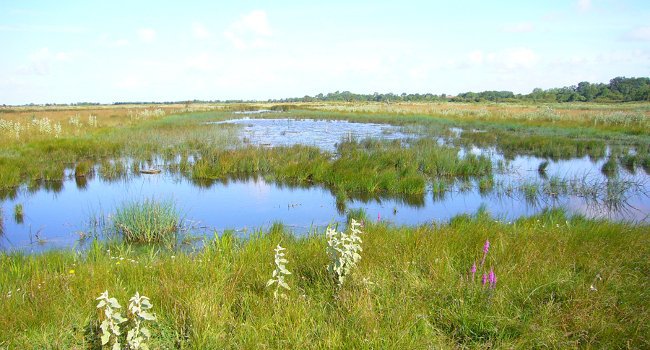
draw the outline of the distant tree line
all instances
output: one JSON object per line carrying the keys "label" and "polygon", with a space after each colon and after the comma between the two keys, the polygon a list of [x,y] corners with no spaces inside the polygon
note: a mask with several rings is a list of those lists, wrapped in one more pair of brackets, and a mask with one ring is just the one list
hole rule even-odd
{"label": "distant tree line", "polygon": [[530,100],[538,102],[616,102],[643,101],[650,101],[650,78],[645,77],[641,78],[634,78],[616,77],[607,84],[601,83],[597,83],[581,82],[577,85],[560,88],[554,88],[545,90],[538,88],[534,89],[531,93],[523,95],[521,94],[516,95],[508,91],[487,91],[476,93],[471,92],[460,94],[452,99],[456,101],[497,101],[520,100]]}
{"label": "distant tree line", "polygon": [[477,102],[484,101],[507,102],[525,101],[546,102],[614,102],[643,101],[650,101],[650,78],[645,77],[637,78],[616,77],[607,84],[597,83],[581,82],[577,85],[560,88],[553,88],[545,90],[537,88],[528,94],[515,94],[510,91],[490,91],[461,93],[455,96],[428,94],[398,94],[388,93],[358,94],[347,91],[308,96],[275,100],[271,100],[267,102],[310,102],[319,101],[368,102],[372,101],[377,102],[426,102],[447,100],[454,102]]}
{"label": "distant tree line", "polygon": [[305,102],[326,101],[349,102],[371,102],[369,101],[379,102],[416,101],[424,102],[431,101],[436,101],[447,100],[446,94],[438,95],[428,93],[426,94],[409,94],[403,93],[399,95],[392,93],[386,93],[358,94],[347,91],[337,91],[325,95],[321,93],[312,97],[307,95],[300,98],[290,98],[275,100],[268,100],[268,102]]}
{"label": "distant tree line", "polygon": [[[633,78],[617,77],[610,80],[608,84],[583,82],[568,87],[545,89],[536,88],[530,94],[516,94],[510,91],[490,91],[461,93],[456,96],[449,96],[445,94],[438,95],[429,93],[402,94],[386,93],[359,94],[348,91],[319,94],[313,96],[279,99],[270,99],[266,101],[252,100],[194,100],[155,102],[132,101],[128,102],[115,102],[114,105],[137,104],[182,104],[229,103],[235,104],[242,103],[269,102],[275,103],[292,102],[312,102],[323,101],[346,102],[430,102],[441,101],[464,102],[479,102],[483,101],[506,102],[531,101],[538,102],[613,102],[650,101],[650,78],[646,77]],[[89,102],[78,102],[69,104],[46,104],[36,105],[32,103],[25,106],[88,106],[99,105],[99,103]]]}
{"label": "distant tree line", "polygon": [[[610,80],[609,84],[592,84],[588,82],[582,82],[577,85],[566,88],[553,90],[548,90],[556,93],[556,100],[559,102],[584,101],[650,101],[650,78],[632,78],[618,77]],[[544,91],[534,91],[530,94],[532,98],[544,98]]]}

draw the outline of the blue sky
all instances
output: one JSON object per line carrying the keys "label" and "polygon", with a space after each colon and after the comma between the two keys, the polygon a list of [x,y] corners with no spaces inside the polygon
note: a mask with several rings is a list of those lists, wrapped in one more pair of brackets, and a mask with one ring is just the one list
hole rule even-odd
{"label": "blue sky", "polygon": [[504,90],[526,93],[537,87],[546,88],[573,85],[581,81],[604,82],[616,76],[650,76],[650,0],[450,1],[287,1],[193,1],[186,4],[162,1],[0,1],[0,104],[142,101],[174,101],[190,99],[261,99],[291,97],[346,90],[360,93],[391,92],[454,94],[467,91]]}

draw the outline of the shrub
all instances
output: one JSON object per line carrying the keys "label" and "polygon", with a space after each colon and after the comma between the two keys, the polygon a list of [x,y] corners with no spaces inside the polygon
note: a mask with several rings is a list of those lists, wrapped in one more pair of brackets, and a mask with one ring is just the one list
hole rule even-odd
{"label": "shrub", "polygon": [[345,279],[361,258],[360,253],[362,249],[361,245],[362,241],[360,236],[361,232],[359,228],[361,225],[355,220],[351,218],[350,233],[338,232],[330,227],[327,228],[326,235],[328,245],[327,250],[329,261],[328,270],[339,286],[342,285]]}
{"label": "shrub", "polygon": [[[122,344],[126,343],[128,350],[136,350],[141,349],[145,350],[149,349],[147,342],[151,335],[149,329],[143,326],[143,321],[155,321],[156,317],[148,311],[153,307],[148,297],[142,296],[137,292],[129,299],[128,314],[128,319],[123,317],[118,310],[121,306],[116,298],[109,298],[108,291],[104,291],[96,300],[100,300],[96,308],[100,310],[100,315],[101,343],[102,347],[109,347],[114,350],[122,349]],[[129,329],[125,338],[120,325]]]}
{"label": "shrub", "polygon": [[275,253],[274,260],[276,267],[272,274],[272,278],[268,280],[266,286],[269,287],[274,284],[277,284],[273,294],[276,300],[279,296],[286,298],[286,294],[280,293],[280,288],[290,290],[290,288],[286,282],[285,283],[284,276],[292,274],[286,268],[285,264],[289,262],[284,258],[285,254],[282,251],[286,250],[278,244],[276,248],[274,249]]}

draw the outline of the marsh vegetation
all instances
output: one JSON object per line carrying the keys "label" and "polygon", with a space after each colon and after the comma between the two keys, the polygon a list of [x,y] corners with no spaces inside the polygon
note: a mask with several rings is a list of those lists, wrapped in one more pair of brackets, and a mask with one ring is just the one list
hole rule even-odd
{"label": "marsh vegetation", "polygon": [[[320,102],[301,103],[191,105],[0,109],[0,243],[5,251],[0,254],[0,346],[72,348],[97,344],[99,319],[95,316],[96,297],[108,289],[120,301],[139,291],[155,303],[157,323],[150,325],[152,348],[261,347],[427,348],[442,347],[647,347],[646,299],[648,260],[648,182],[650,167],[650,107],[646,104],[519,104]],[[300,134],[321,124],[320,141]],[[235,112],[264,110],[244,117]]]}
{"label": "marsh vegetation", "polygon": [[[378,348],[397,346],[409,348],[446,347],[534,347],[552,345],[568,348],[591,347],[611,348],[625,344],[639,349],[648,345],[648,324],[645,320],[647,278],[649,245],[646,227],[566,216],[561,212],[555,211],[507,223],[499,222],[485,214],[460,216],[445,224],[399,227],[367,219],[361,235],[363,251],[357,264],[339,288],[328,272],[327,240],[322,231],[309,236],[296,237],[280,225],[240,240],[231,232],[209,238],[201,251],[171,251],[155,246],[140,247],[94,242],[86,252],[52,251],[38,255],[15,253],[0,255],[0,327],[0,343],[10,347],[43,347],[66,348],[84,347],[95,338],[86,331],[95,321],[96,296],[108,288],[118,300],[126,300],[136,290],[147,295],[155,306],[156,323],[150,326],[152,348],[268,347],[323,348],[329,347]],[[266,284],[274,269],[273,252],[279,241],[286,250],[287,288],[281,291],[287,297],[278,299]],[[495,288],[481,284],[481,274],[495,272]],[[482,267],[484,241],[492,243]],[[479,265],[477,275],[472,275],[472,264]]]}

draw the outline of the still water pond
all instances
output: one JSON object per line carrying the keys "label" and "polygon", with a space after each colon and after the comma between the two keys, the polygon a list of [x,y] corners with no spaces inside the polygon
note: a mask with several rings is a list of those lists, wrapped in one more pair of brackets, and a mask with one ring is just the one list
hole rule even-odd
{"label": "still water pond", "polygon": [[355,123],[346,121],[299,119],[256,119],[243,118],[215,123],[218,124],[226,123],[244,126],[239,138],[246,144],[271,147],[301,145],[315,146],[325,151],[335,152],[337,143],[341,140],[360,139],[370,138],[388,140],[404,140],[414,136],[403,133],[399,127],[385,124],[365,123]]}
{"label": "still water pond", "polygon": [[[387,198],[350,199],[342,203],[327,189],[318,186],[300,188],[267,182],[260,178],[225,181],[199,185],[178,174],[168,173],[135,175],[123,180],[109,182],[95,176],[79,185],[72,176],[58,186],[29,191],[23,187],[13,198],[2,201],[0,248],[7,251],[20,250],[28,252],[79,245],[82,232],[89,232],[94,217],[109,220],[116,208],[129,201],[153,198],[174,200],[186,223],[195,234],[232,229],[242,233],[281,222],[298,234],[345,220],[346,210],[363,208],[369,219],[412,225],[447,220],[458,214],[472,214],[483,206],[494,216],[506,221],[537,213],[548,207],[562,207],[571,212],[593,217],[605,217],[620,220],[647,221],[650,210],[648,175],[641,170],[632,173],[622,168],[616,180],[608,179],[599,171],[605,160],[592,161],[587,157],[569,160],[550,161],[544,176],[536,170],[543,159],[527,156],[519,156],[507,162],[507,170],[494,176],[497,189],[486,191],[480,189],[478,180],[456,183],[443,195],[432,190],[422,197],[405,199]],[[360,139],[367,137],[404,140],[414,137],[394,126],[345,122],[302,120],[240,119],[228,122],[244,124],[240,137],[246,142],[269,147],[298,144],[313,145],[332,152],[340,140],[349,137]],[[525,192],[513,190],[517,185],[527,181],[543,183],[550,176],[575,179],[589,183],[600,194],[590,199],[572,193],[552,196],[528,196]],[[610,185],[619,190],[621,183],[635,184],[624,187],[625,205],[607,203]],[[461,151],[488,154],[495,163],[506,161],[496,150],[474,148]],[[22,205],[24,214],[21,219],[14,215],[16,205]]]}

